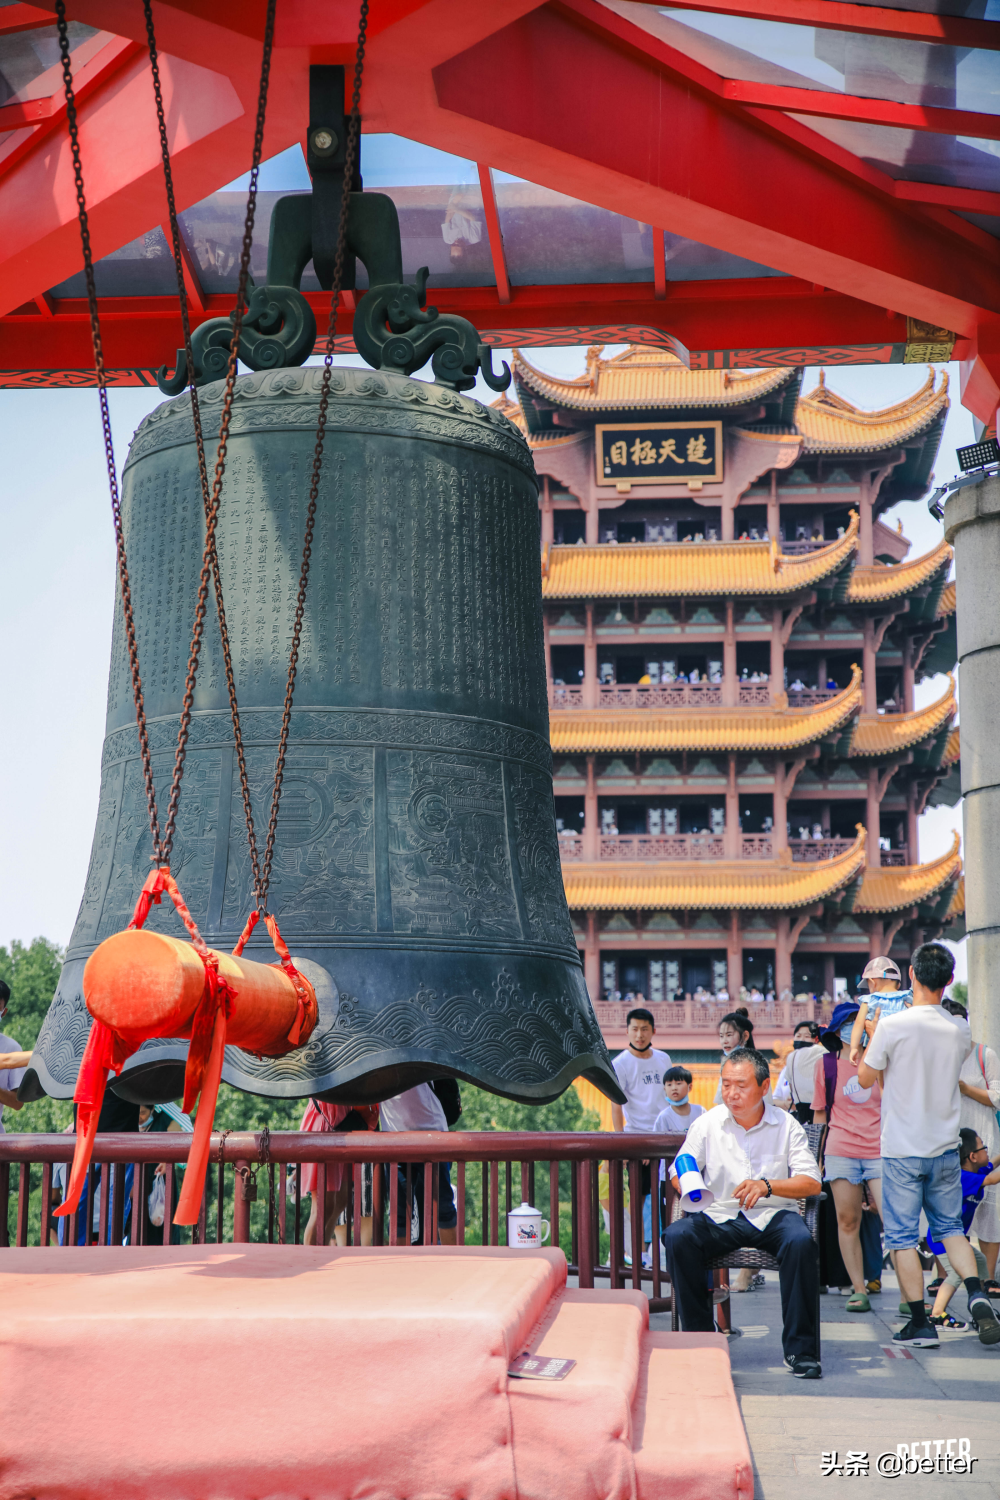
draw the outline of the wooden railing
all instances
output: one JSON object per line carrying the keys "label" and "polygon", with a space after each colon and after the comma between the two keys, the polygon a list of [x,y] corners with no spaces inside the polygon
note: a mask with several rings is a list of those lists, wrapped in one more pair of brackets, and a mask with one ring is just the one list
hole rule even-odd
{"label": "wooden railing", "polygon": [[[663,1293],[659,1255],[645,1268],[639,1251],[626,1262],[627,1242],[642,1247],[641,1163],[650,1160],[654,1184],[661,1161],[671,1162],[684,1142],[681,1136],[578,1132],[433,1132],[389,1133],[360,1131],[349,1135],[292,1132],[269,1135],[231,1132],[211,1137],[209,1174],[198,1223],[180,1234],[194,1243],[301,1242],[306,1222],[301,1185],[302,1165],[316,1164],[316,1198],[322,1202],[337,1167],[347,1183],[343,1228],[346,1244],[358,1244],[365,1168],[371,1166],[371,1236],[374,1247],[408,1248],[415,1197],[431,1208],[420,1216],[420,1244],[437,1244],[438,1163],[453,1165],[457,1246],[505,1245],[508,1213],[524,1199],[538,1208],[551,1224],[550,1245],[563,1247],[580,1287],[593,1288],[596,1278],[649,1291],[651,1312],[670,1309],[670,1298]],[[142,1214],[133,1215],[132,1204],[145,1201],[157,1164],[165,1163],[165,1226],[169,1226],[177,1194],[176,1169],[187,1161],[191,1135],[172,1133],[98,1135],[87,1185],[87,1221],[96,1200],[99,1227],[87,1232],[81,1210],[64,1219],[53,1218],[53,1169],[71,1160],[76,1139],[72,1135],[10,1134],[0,1137],[0,1248],[37,1246],[56,1249],[81,1243],[113,1247],[142,1242]],[[667,1181],[665,1206],[652,1193],[653,1245],[658,1244],[661,1224],[669,1223],[674,1195]],[[608,1198],[599,1198],[599,1168],[608,1163]],[[326,1242],[325,1214],[317,1215],[315,1244]],[[624,1185],[631,1191],[628,1220],[625,1215]]]}
{"label": "wooden railing", "polygon": [[613,860],[718,859],[724,857],[724,836],[705,833],[664,835],[641,834],[635,835],[601,834],[599,845],[599,857],[603,860]]}
{"label": "wooden railing", "polygon": [[630,684],[600,685],[598,689],[598,706],[603,709],[616,708],[631,710],[662,709],[681,707],[714,707],[722,704],[722,684],[709,682],[687,683],[675,682],[655,685],[634,685]]}
{"label": "wooden railing", "polygon": [[[640,834],[604,834],[598,837],[598,858],[603,861],[711,860],[726,858],[724,835],[707,833],[666,835]],[[794,862],[812,863],[836,858],[852,849],[854,841],[848,838],[788,839],[788,845]],[[741,834],[739,840],[740,858],[750,860],[773,858],[773,836],[769,833],[759,834]],[[561,834],[558,840],[563,863],[583,860],[583,834]],[[908,851],[902,848],[881,852],[882,865],[904,865],[908,863]]]}
{"label": "wooden railing", "polygon": [[[721,1019],[739,1003],[735,996],[724,1002],[704,1002],[685,1000],[647,1003],[656,1021],[657,1036],[683,1030],[716,1034]],[[795,1026],[805,1020],[827,1021],[832,1013],[833,1005],[815,1001],[779,1000],[748,1005],[750,1016],[756,1031],[781,1031],[791,1036]],[[606,1032],[625,1031],[627,1013],[632,1007],[620,1001],[600,1000],[593,1005],[601,1029]]]}

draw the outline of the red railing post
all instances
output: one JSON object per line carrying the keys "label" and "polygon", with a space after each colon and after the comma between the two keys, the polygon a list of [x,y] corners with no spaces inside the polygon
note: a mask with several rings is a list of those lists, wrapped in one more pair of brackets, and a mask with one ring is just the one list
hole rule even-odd
{"label": "red railing post", "polygon": [[316,1165],[316,1181],[313,1198],[316,1215],[316,1237],[315,1242],[317,1246],[326,1246],[326,1197],[327,1167],[325,1161],[318,1161]]}
{"label": "red railing post", "polygon": [[624,1255],[623,1233],[624,1229],[623,1174],[621,1160],[609,1160],[609,1255],[610,1287],[617,1290],[623,1285],[621,1271]]}
{"label": "red railing post", "polygon": [[[249,1184],[249,1162],[240,1158],[236,1163],[234,1199],[233,1243],[248,1243],[250,1239],[250,1200],[246,1195]],[[319,1220],[325,1219],[324,1203],[320,1200]]]}
{"label": "red railing post", "polygon": [[643,1223],[642,1165],[640,1160],[629,1160],[628,1165],[630,1200],[632,1255],[632,1285],[634,1290],[641,1290],[642,1282],[642,1261],[644,1230]]}
{"label": "red railing post", "polygon": [[0,1248],[7,1248],[9,1244],[9,1200],[10,1166],[9,1162],[3,1160],[0,1164]]}
{"label": "red railing post", "polygon": [[43,1162],[42,1173],[42,1199],[41,1210],[40,1243],[41,1247],[49,1247],[50,1242],[52,1219],[52,1162]]}
{"label": "red railing post", "polygon": [[578,1279],[579,1288],[592,1289],[594,1284],[594,1233],[593,1212],[594,1190],[594,1160],[588,1159],[576,1162],[576,1174],[578,1182],[576,1224]]}
{"label": "red railing post", "polygon": [[22,1162],[20,1166],[16,1242],[18,1247],[27,1247],[28,1214],[30,1194],[30,1163]]}

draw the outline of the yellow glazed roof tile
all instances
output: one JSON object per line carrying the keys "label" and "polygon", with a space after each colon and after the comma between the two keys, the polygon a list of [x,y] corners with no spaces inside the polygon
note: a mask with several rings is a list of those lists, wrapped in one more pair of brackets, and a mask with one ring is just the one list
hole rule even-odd
{"label": "yellow glazed roof tile", "polygon": [[650,597],[786,596],[814,586],[848,564],[857,546],[858,518],[854,512],[843,536],[828,546],[801,556],[780,555],[768,542],[635,544],[586,546],[551,546],[543,559],[543,597],[548,599]]}
{"label": "yellow glazed roof tile", "polygon": [[615,864],[567,864],[562,871],[568,903],[572,909],[599,910],[644,909],[793,909],[817,902],[843,889],[863,869],[865,857],[865,833],[861,828],[853,846],[838,858],[809,865],[771,861],[722,861]]}
{"label": "yellow glazed roof tile", "polygon": [[630,714],[616,710],[588,710],[553,713],[550,723],[551,746],[555,753],[586,753],[690,751],[716,752],[789,751],[812,744],[832,734],[842,732],[859,711],[862,700],[861,671],[854,666],[850,685],[820,707],[800,709],[683,709]]}
{"label": "yellow glazed roof tile", "polygon": [[955,613],[956,609],[956,585],[954,579],[945,585],[942,591],[936,612],[938,618],[945,618]]}
{"label": "yellow glazed roof tile", "polygon": [[513,352],[513,369],[519,384],[560,406],[585,411],[616,411],[666,407],[731,408],[757,401],[786,384],[793,370],[782,367],[753,371],[692,371],[668,351],[633,345],[613,358],[601,359],[602,345],[588,349],[586,374],[570,380],[544,374],[528,363],[518,349]]}
{"label": "yellow glazed roof tile", "polygon": [[949,405],[947,372],[943,372],[940,384],[935,388],[935,370],[931,368],[923,387],[908,399],[892,407],[871,411],[862,410],[829,390],[823,381],[808,395],[800,396],[796,408],[796,427],[803,436],[803,453],[841,454],[874,452],[894,447],[924,432]]}
{"label": "yellow glazed roof tile", "polygon": [[952,718],[957,710],[954,679],[949,677],[949,687],[941,698],[924,708],[910,713],[897,714],[861,715],[855,730],[850,752],[851,758],[889,755],[910,749],[937,732]]}
{"label": "yellow glazed roof tile", "polygon": [[928,863],[910,866],[867,869],[855,906],[855,912],[884,913],[898,911],[925,901],[942,891],[961,871],[960,840],[956,832],[951,850],[939,859]]}
{"label": "yellow glazed roof tile", "polygon": [[948,913],[949,917],[961,916],[965,914],[965,879],[963,874],[957,882],[955,888],[951,904]]}
{"label": "yellow glazed roof tile", "polygon": [[[930,580],[943,569],[950,566],[954,550],[943,540],[929,553],[911,560],[891,566],[879,563],[869,566],[856,566],[851,577],[847,595],[847,604],[869,605],[904,596]],[[954,602],[954,585],[951,584],[952,598]]]}
{"label": "yellow glazed roof tile", "polygon": [[960,726],[955,726],[949,735],[944,754],[941,762],[942,768],[947,768],[959,762],[961,757],[960,744]]}

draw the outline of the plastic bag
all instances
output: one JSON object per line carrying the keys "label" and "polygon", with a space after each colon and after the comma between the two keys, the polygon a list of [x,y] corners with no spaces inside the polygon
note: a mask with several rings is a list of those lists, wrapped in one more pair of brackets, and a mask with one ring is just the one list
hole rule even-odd
{"label": "plastic bag", "polygon": [[153,1185],[148,1198],[149,1217],[153,1226],[158,1227],[164,1224],[166,1195],[164,1175],[160,1174],[154,1177]]}

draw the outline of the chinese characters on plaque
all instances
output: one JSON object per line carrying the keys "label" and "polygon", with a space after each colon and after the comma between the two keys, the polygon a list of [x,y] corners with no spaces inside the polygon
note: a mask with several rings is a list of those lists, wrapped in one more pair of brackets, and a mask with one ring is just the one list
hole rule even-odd
{"label": "chinese characters on plaque", "polygon": [[597,424],[595,431],[597,479],[598,485],[612,485],[623,482],[645,484],[686,483],[690,480],[721,481],[723,470],[722,422],[716,421],[693,423]]}

